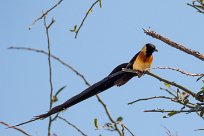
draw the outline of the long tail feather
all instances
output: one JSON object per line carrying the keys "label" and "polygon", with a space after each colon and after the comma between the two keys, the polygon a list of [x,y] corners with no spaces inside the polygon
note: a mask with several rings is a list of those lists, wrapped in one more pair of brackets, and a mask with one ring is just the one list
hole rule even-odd
{"label": "long tail feather", "polygon": [[[52,115],[70,107],[82,101],[108,89],[117,84],[118,86],[118,83],[122,82],[123,84],[130,80],[134,75],[129,73],[127,73],[123,71],[121,71],[121,69],[126,67],[128,63],[124,63],[120,65],[119,65],[106,77],[100,81],[94,84],[83,91],[79,94],[71,98],[62,104],[57,106],[53,108],[49,111],[47,113],[36,116],[32,119],[28,121],[16,125],[14,126],[19,126],[35,121],[40,119],[44,119]],[[120,85],[122,85],[121,83]],[[13,125],[12,127],[14,127]]]}

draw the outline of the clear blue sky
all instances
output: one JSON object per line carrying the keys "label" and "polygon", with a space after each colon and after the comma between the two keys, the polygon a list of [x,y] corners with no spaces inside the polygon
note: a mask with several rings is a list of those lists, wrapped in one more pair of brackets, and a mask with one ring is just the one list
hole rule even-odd
{"label": "clear blue sky", "polygon": [[[159,0],[149,1],[121,0],[113,1],[103,0],[103,8],[95,7],[93,11],[88,17],[76,40],[74,34],[69,31],[75,24],[79,24],[84,16],[86,11],[94,1],[77,1],[79,0],[68,1],[64,0],[62,4],[47,16],[49,21],[53,16],[57,22],[52,26],[50,32],[52,53],[71,65],[79,71],[92,83],[101,79],[106,75],[117,65],[124,62],[128,62],[141,48],[146,43],[151,42],[157,46],[159,52],[154,54],[156,58],[152,66],[168,66],[177,67],[193,73],[202,73],[204,67],[203,62],[193,57],[168,46],[167,45],[144,34],[141,28],[151,28],[161,34],[192,49],[198,50],[204,54],[203,37],[204,28],[203,26],[204,18],[203,14],[196,13],[196,11],[185,4],[191,0],[180,1],[176,0],[167,1]],[[29,119],[36,115],[46,112],[49,106],[49,77],[47,57],[40,54],[25,51],[7,50],[9,46],[21,46],[47,50],[47,45],[45,32],[42,20],[35,24],[29,32],[28,27],[37,16],[41,15],[42,10],[47,9],[57,2],[56,0],[52,2],[36,0],[34,1],[21,0],[15,1],[11,0],[1,1],[0,10],[0,46],[1,61],[0,76],[1,97],[0,102],[0,120],[4,121],[10,124],[15,124]],[[161,118],[166,114],[154,113],[144,113],[143,110],[156,108],[177,109],[182,107],[165,100],[159,100],[147,101],[128,106],[127,103],[133,100],[141,98],[159,95],[167,94],[158,88],[165,86],[154,78],[145,76],[140,79],[135,78],[125,85],[119,88],[114,87],[105,92],[100,95],[109,108],[113,117],[123,116],[125,124],[138,136],[149,136],[147,135],[160,136],[165,135],[165,130],[162,126],[166,127],[174,133],[178,133],[179,136],[201,136],[204,132],[195,132],[194,130],[200,128],[204,128],[204,121],[195,114],[182,114],[166,119]],[[100,126],[108,121],[102,106],[97,101],[94,96],[62,113],[61,115],[76,125],[87,134],[92,136],[101,134],[113,136],[118,134],[100,130],[96,131],[93,122],[94,118],[98,118]],[[59,104],[86,88],[86,85],[74,73],[57,62],[52,59],[53,73],[53,78],[54,92],[66,84],[67,88],[59,96],[59,101],[55,104]],[[195,82],[195,78],[187,77],[175,72],[171,71],[154,70],[153,72],[161,76],[181,84],[197,92],[203,84],[200,82]],[[35,136],[43,136],[47,134],[47,119],[21,126],[22,129]],[[53,123],[52,132],[60,136],[69,135],[81,135],[75,130],[60,120]],[[0,136],[20,136],[23,134],[11,129],[6,129],[0,124]]]}

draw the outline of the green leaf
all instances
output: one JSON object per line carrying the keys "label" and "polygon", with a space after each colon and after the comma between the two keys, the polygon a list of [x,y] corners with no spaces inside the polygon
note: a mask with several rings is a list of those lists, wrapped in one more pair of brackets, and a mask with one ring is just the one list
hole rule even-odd
{"label": "green leaf", "polygon": [[174,111],[170,112],[168,114],[169,118],[170,117],[178,113]]}
{"label": "green leaf", "polygon": [[63,91],[66,87],[67,86],[65,86],[61,87],[56,93],[55,96],[57,97],[58,94]]}
{"label": "green leaf", "polygon": [[204,91],[204,85],[202,88],[201,86],[201,91]]}
{"label": "green leaf", "polygon": [[52,102],[57,102],[58,100],[57,96],[52,96]]}
{"label": "green leaf", "polygon": [[97,118],[94,118],[94,124],[97,129],[99,128],[98,122]]}
{"label": "green leaf", "polygon": [[200,113],[200,117],[203,117],[204,112],[202,110]]}
{"label": "green leaf", "polygon": [[102,7],[102,0],[99,0],[99,3],[101,9]]}
{"label": "green leaf", "polygon": [[121,116],[117,118],[117,121],[120,122],[123,120],[123,117]]}
{"label": "green leaf", "polygon": [[73,29],[69,30],[72,32],[76,32],[77,28],[77,25],[75,25]]}
{"label": "green leaf", "polygon": [[169,88],[171,87],[171,85],[167,83],[164,83],[165,86]]}
{"label": "green leaf", "polygon": [[184,100],[184,105],[187,105],[189,102],[189,100],[187,99]]}

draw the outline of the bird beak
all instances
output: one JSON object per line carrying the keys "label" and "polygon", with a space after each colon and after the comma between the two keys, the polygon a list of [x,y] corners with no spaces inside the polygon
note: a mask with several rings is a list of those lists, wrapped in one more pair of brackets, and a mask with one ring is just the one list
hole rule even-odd
{"label": "bird beak", "polygon": [[155,50],[153,51],[157,52],[159,51],[155,48]]}

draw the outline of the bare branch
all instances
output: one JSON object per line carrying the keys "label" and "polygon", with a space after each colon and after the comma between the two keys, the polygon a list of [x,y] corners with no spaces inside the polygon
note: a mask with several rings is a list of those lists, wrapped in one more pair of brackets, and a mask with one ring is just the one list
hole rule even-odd
{"label": "bare branch", "polygon": [[169,97],[163,96],[152,96],[154,97],[144,98],[138,99],[134,101],[128,103],[128,105],[129,105],[133,104],[137,102],[149,100],[154,99],[167,99],[172,100],[174,99]]}
{"label": "bare branch", "polygon": [[79,32],[85,21],[89,14],[92,10],[95,5],[99,2],[100,2],[100,0],[96,0],[91,6],[86,13],[86,14],[83,19],[79,27],[76,31],[75,34],[75,38],[77,38]]}
{"label": "bare branch", "polygon": [[128,129],[130,128],[127,128],[123,123],[123,127],[133,136],[136,136]]}
{"label": "bare branch", "polygon": [[66,119],[62,117],[58,116],[59,120],[60,119],[75,129],[84,136],[86,136],[88,135],[83,132],[76,126],[70,122]]}
{"label": "bare branch", "polygon": [[98,95],[96,95],[96,96],[98,100],[101,104],[105,110],[106,114],[111,122],[112,123],[113,123],[116,130],[120,136],[122,136],[122,133],[117,126],[117,124],[114,120],[110,114],[108,109],[106,105]]}
{"label": "bare branch", "polygon": [[[52,75],[52,68],[50,56],[51,55],[51,51],[50,46],[51,46],[50,44],[49,29],[54,22],[55,22],[53,18],[51,22],[49,25],[47,25],[46,20],[46,14],[44,17],[44,26],[46,30],[47,42],[48,54],[48,58],[49,72],[49,76],[50,92],[50,103],[49,110],[53,109],[52,108],[53,103],[52,99],[53,95],[53,90]],[[49,118],[48,127],[48,136],[52,135],[50,134],[52,121],[51,115]]]}
{"label": "bare branch", "polygon": [[189,102],[185,103],[184,101],[180,100],[177,98],[173,98],[165,96],[152,96],[154,97],[144,98],[138,99],[134,101],[128,103],[128,105],[130,105],[140,101],[144,101],[154,99],[164,99],[171,100],[171,101],[182,105],[189,108],[195,108],[195,105]]}
{"label": "bare branch", "polygon": [[123,124],[121,124],[122,130],[121,129],[122,135],[123,136],[125,136],[125,132],[124,131],[125,129]]}
{"label": "bare branch", "polygon": [[176,134],[177,135],[173,135],[169,129],[164,126],[162,126],[166,131],[167,136],[179,136]]}
{"label": "bare branch", "polygon": [[167,89],[165,88],[160,87],[160,89],[165,91],[169,94],[175,97],[176,99],[177,96]]}
{"label": "bare branch", "polygon": [[152,37],[160,40],[171,46],[184,52],[188,54],[192,55],[197,58],[203,61],[204,61],[204,55],[197,51],[195,51],[191,49],[187,48],[184,46],[173,41],[172,41],[169,39],[161,35],[156,33],[156,32],[149,29],[143,29],[146,34]]}
{"label": "bare branch", "polygon": [[63,3],[63,0],[61,0],[58,2],[52,7],[45,12],[39,17],[33,21],[33,22],[29,27],[29,31],[35,23],[44,18],[44,16],[45,16],[51,11],[61,4],[62,1]]}
{"label": "bare branch", "polygon": [[[204,14],[204,2],[203,4],[201,0],[196,0],[196,1],[192,1],[192,4],[188,3],[187,4],[187,5],[192,7],[197,10],[197,12]],[[199,2],[197,3],[201,5],[198,5],[194,3]]]}
{"label": "bare branch", "polygon": [[12,128],[18,131],[27,136],[32,136],[23,130],[16,127],[12,127],[12,126],[4,122],[0,121],[0,124],[2,124],[10,128]]}
{"label": "bare branch", "polygon": [[156,75],[150,72],[147,72],[145,73],[161,81],[172,85],[173,86],[177,87],[178,88],[191,95],[194,97],[196,96],[196,94],[190,90],[184,87],[183,86],[171,81],[167,80]]}
{"label": "bare branch", "polygon": [[197,74],[190,73],[185,71],[178,68],[168,67],[170,66],[161,67],[163,66],[157,66],[159,67],[149,68],[152,69],[167,69],[175,71],[177,71],[188,76],[194,76],[192,77],[198,76],[203,77],[204,75],[204,74],[201,73]]}
{"label": "bare branch", "polygon": [[[167,83],[180,89],[193,96],[194,97],[196,97],[196,94],[190,90],[184,87],[183,86],[176,83],[168,80],[160,77],[148,71],[145,71],[145,74],[149,75],[163,82]],[[128,72],[134,73],[138,74],[138,71],[133,70],[124,68],[123,71]]]}
{"label": "bare branch", "polygon": [[[83,75],[79,73],[76,69],[66,63],[59,58],[51,54],[50,53],[50,57],[51,57],[59,62],[63,65],[71,70],[77,75],[81,78],[82,78],[82,79],[87,86],[90,86],[90,82],[89,84],[88,82]],[[48,53],[43,50],[36,49],[32,48],[22,47],[11,47],[7,48],[10,49],[23,50],[30,51],[43,54],[46,55],[48,55]]]}
{"label": "bare branch", "polygon": [[167,113],[174,112],[178,114],[179,113],[188,113],[195,112],[202,111],[202,109],[197,109],[183,110],[172,110],[158,109],[155,109],[151,110],[146,110],[143,112],[156,112]]}

